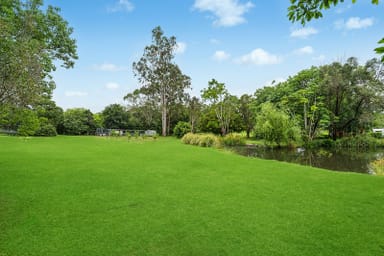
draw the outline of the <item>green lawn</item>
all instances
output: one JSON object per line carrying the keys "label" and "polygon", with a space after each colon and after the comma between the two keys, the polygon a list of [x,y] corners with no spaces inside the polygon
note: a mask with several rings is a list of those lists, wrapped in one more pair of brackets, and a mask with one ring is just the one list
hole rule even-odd
{"label": "green lawn", "polygon": [[247,158],[220,150],[184,145],[174,138],[140,141],[128,141],[124,139],[93,137],[20,138],[0,136],[0,256],[49,255],[69,256],[86,255],[94,256],[153,255],[357,255],[384,255],[384,178],[351,173],[339,173],[279,162]]}

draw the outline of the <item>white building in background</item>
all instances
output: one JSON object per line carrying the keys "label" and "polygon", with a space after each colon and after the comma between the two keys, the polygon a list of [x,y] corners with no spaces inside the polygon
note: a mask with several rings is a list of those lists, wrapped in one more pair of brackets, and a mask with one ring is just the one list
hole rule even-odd
{"label": "white building in background", "polygon": [[384,138],[384,128],[374,128],[372,129],[374,133],[381,133],[381,134]]}

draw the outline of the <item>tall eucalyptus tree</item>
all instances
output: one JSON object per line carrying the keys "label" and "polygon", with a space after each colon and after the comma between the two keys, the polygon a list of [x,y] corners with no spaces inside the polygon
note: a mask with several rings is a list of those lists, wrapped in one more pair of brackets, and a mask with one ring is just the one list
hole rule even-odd
{"label": "tall eucalyptus tree", "polygon": [[164,36],[162,29],[158,26],[152,30],[152,44],[145,47],[143,55],[138,62],[133,62],[133,67],[134,73],[142,87],[139,89],[140,93],[147,95],[156,100],[160,103],[162,127],[162,135],[167,136],[167,130],[168,116],[171,104],[185,96],[184,91],[190,87],[190,78],[182,73],[179,67],[173,62],[174,52],[177,46],[176,39],[174,36],[168,37]]}

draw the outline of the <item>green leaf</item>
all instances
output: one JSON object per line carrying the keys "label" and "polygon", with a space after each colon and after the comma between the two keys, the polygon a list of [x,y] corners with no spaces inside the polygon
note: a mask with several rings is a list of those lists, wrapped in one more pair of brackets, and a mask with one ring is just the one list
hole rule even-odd
{"label": "green leaf", "polygon": [[384,46],[382,47],[375,48],[375,52],[378,54],[383,54],[384,52]]}

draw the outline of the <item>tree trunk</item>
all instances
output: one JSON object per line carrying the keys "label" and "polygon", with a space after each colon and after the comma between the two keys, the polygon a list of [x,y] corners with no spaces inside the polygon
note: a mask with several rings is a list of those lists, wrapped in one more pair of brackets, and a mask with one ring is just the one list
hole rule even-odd
{"label": "tree trunk", "polygon": [[226,134],[226,129],[222,124],[221,130],[222,136],[225,136]]}
{"label": "tree trunk", "polygon": [[165,94],[163,94],[162,97],[162,107],[161,105],[162,109],[162,136],[167,136],[167,112],[166,101]]}
{"label": "tree trunk", "polygon": [[304,130],[306,131],[308,130],[308,126],[307,113],[307,107],[306,103],[303,104],[304,124]]}

